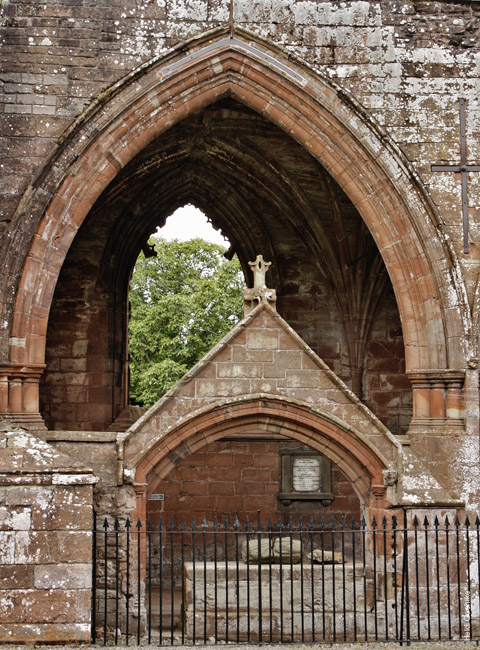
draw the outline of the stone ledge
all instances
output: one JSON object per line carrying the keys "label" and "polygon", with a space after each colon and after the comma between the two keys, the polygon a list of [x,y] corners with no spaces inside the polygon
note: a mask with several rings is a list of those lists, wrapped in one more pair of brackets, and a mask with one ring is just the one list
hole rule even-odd
{"label": "stone ledge", "polygon": [[48,431],[46,435],[46,442],[74,442],[97,443],[116,443],[118,432],[94,431],[79,431],[56,430],[52,431]]}

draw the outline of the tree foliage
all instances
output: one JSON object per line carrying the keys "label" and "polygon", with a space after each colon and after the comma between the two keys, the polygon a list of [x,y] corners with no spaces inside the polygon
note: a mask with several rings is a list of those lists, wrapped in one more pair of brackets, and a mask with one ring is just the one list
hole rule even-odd
{"label": "tree foliage", "polygon": [[198,239],[182,242],[153,237],[148,242],[155,247],[158,256],[147,258],[141,253],[137,261],[130,285],[131,310],[129,332],[131,402],[149,407],[174,384],[222,338],[241,317],[243,277],[237,257],[228,262],[224,257],[225,249],[221,246]]}

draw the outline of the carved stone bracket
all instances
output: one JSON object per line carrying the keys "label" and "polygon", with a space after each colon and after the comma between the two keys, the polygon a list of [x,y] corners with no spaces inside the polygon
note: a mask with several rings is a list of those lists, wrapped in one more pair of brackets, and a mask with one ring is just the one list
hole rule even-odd
{"label": "carved stone bracket", "polygon": [[382,471],[384,486],[393,486],[397,483],[398,479],[398,470],[386,469]]}

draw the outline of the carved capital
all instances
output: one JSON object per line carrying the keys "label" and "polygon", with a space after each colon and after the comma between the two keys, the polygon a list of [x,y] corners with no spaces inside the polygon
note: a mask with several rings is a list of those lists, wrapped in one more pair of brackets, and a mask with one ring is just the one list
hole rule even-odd
{"label": "carved capital", "polygon": [[39,381],[46,364],[32,364],[26,365],[18,364],[0,363],[0,416],[17,424],[28,430],[41,435],[47,430],[39,412]]}

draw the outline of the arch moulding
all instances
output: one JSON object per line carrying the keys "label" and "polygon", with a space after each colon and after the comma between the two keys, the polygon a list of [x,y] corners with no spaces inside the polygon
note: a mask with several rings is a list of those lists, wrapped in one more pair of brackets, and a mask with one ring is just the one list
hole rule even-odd
{"label": "arch moulding", "polygon": [[279,434],[308,446],[325,456],[342,471],[351,483],[362,503],[366,507],[384,508],[393,506],[386,498],[386,489],[384,485],[383,470],[388,469],[388,462],[359,434],[331,418],[322,416],[305,406],[284,399],[264,398],[241,399],[224,405],[217,404],[183,422],[160,438],[156,438],[149,447],[125,466],[125,477],[132,477],[137,497],[137,509],[139,513],[145,509],[146,501],[157,485],[180,461],[201,448],[222,438],[259,433],[263,435]]}
{"label": "arch moulding", "polygon": [[36,223],[31,245],[23,266],[14,305],[10,335],[9,359],[12,368],[31,368],[38,374],[44,361],[48,317],[58,275],[69,248],[79,228],[98,197],[124,166],[155,138],[189,115],[228,95],[233,97],[273,122],[309,151],[330,173],[357,207],[375,239],[390,275],[401,317],[405,344],[407,370],[438,369],[463,366],[461,349],[462,329],[460,316],[444,321],[441,314],[449,295],[461,296],[461,291],[437,260],[447,260],[451,269],[455,263],[454,256],[437,227],[434,210],[401,155],[354,102],[325,79],[299,63],[293,62],[279,49],[240,31],[231,39],[219,30],[192,41],[171,53],[144,66],[111,88],[93,103],[62,138],[40,176],[26,194],[17,211],[16,221],[29,214],[28,223]]}

